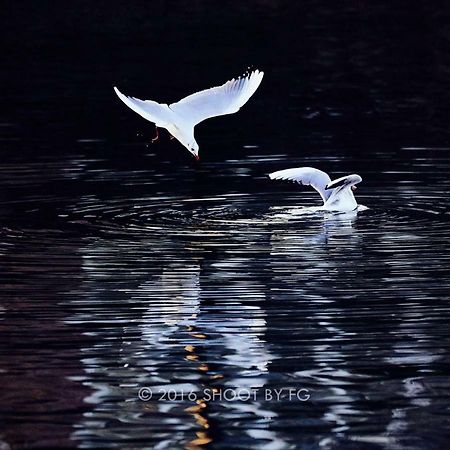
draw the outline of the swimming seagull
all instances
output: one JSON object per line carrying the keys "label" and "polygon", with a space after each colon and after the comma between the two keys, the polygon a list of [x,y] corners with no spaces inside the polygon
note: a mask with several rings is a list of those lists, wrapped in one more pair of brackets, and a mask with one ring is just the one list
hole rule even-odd
{"label": "swimming seagull", "polygon": [[324,203],[320,209],[339,212],[346,212],[355,210],[358,206],[352,191],[356,189],[356,184],[360,183],[362,179],[359,175],[355,174],[345,176],[332,181],[327,173],[312,167],[302,167],[282,170],[269,174],[270,179],[281,180],[291,180],[303,185],[310,185],[320,194]]}
{"label": "swimming seagull", "polygon": [[184,98],[176,103],[169,104],[162,104],[149,100],[142,100],[124,95],[114,86],[115,92],[124,103],[134,111],[146,119],[155,123],[157,133],[155,141],[158,137],[158,127],[165,128],[192,153],[197,160],[199,159],[198,153],[199,147],[194,137],[194,127],[201,122],[212,117],[235,113],[249,100],[261,83],[264,73],[258,69],[239,77],[231,80],[220,86],[197,92]]}

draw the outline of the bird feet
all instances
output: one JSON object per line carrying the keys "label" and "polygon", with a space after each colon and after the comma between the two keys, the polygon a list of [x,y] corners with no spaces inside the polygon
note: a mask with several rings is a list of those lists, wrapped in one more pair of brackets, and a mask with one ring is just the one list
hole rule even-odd
{"label": "bird feet", "polygon": [[[158,127],[155,127],[156,133],[155,137],[151,139],[151,143],[153,143],[159,140],[159,132]],[[171,135],[168,136],[170,136],[170,140],[176,139],[175,138],[175,137]]]}
{"label": "bird feet", "polygon": [[156,131],[156,136],[152,139],[151,140],[152,145],[154,142],[158,141],[159,137],[159,132],[157,127],[155,127]]}

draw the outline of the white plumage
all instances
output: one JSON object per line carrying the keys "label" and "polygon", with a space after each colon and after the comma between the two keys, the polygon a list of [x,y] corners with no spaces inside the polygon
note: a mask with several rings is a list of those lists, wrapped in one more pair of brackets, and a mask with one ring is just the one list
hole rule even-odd
{"label": "white plumage", "polygon": [[302,167],[282,170],[269,174],[270,179],[288,180],[296,182],[303,185],[310,185],[320,194],[324,203],[322,209],[332,211],[345,212],[355,210],[358,206],[352,191],[357,188],[354,186],[363,180],[358,174],[348,175],[331,181],[329,175],[322,171],[311,167]]}
{"label": "white plumage", "polygon": [[176,138],[198,159],[199,148],[194,136],[194,127],[199,123],[209,118],[237,112],[249,99],[260,85],[264,74],[260,71],[256,70],[246,75],[231,80],[220,86],[197,92],[169,105],[159,103],[149,100],[142,100],[124,95],[114,86],[115,92],[124,103],[134,111],[149,121],[154,122],[157,127],[165,128]]}

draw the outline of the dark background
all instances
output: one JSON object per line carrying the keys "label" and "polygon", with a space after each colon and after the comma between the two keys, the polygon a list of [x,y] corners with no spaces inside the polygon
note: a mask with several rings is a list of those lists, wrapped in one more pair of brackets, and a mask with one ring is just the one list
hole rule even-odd
{"label": "dark background", "polygon": [[[318,1],[289,2],[272,0],[239,2],[177,1],[89,2],[5,2],[0,16],[3,46],[1,120],[18,122],[17,136],[54,143],[58,139],[66,148],[82,137],[110,139],[109,154],[115,151],[114,142],[143,131],[146,143],[154,132],[142,119],[125,110],[113,93],[112,86],[117,84],[126,94],[167,102],[174,101],[194,91],[221,83],[240,74],[249,66],[265,70],[266,76],[258,93],[246,107],[247,113],[203,125],[196,130],[200,148],[214,144],[214,152],[201,152],[203,158],[239,157],[235,144],[258,138],[254,131],[265,133],[264,151],[270,152],[270,145],[285,146],[291,152],[307,151],[311,148],[338,147],[345,151],[356,152],[361,148],[378,150],[380,146],[448,145],[448,89],[441,88],[448,83],[450,55],[448,9],[437,2],[391,2],[345,1],[339,3]],[[177,146],[164,144],[163,151],[171,154]],[[220,131],[221,140],[212,141]]]}

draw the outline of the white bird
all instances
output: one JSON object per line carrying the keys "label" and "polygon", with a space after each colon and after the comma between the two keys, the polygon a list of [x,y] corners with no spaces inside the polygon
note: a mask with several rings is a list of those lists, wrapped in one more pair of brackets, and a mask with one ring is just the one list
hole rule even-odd
{"label": "white bird", "polygon": [[[197,160],[199,159],[198,153],[199,147],[194,137],[194,127],[201,122],[212,117],[235,113],[249,100],[261,83],[264,73],[256,70],[250,73],[229,81],[220,86],[197,92],[184,98],[176,103],[169,104],[162,104],[149,100],[142,100],[124,95],[114,86],[115,92],[124,103],[134,111],[149,121],[154,122],[157,127],[165,128],[192,153]],[[156,139],[158,139],[158,129]]]}
{"label": "white bird", "polygon": [[355,174],[345,176],[332,181],[327,173],[311,167],[302,167],[282,170],[269,174],[270,179],[291,180],[303,185],[311,185],[321,196],[324,204],[320,209],[339,212],[346,212],[355,210],[358,206],[352,191],[356,189],[356,184],[360,183],[362,179],[359,175]]}

